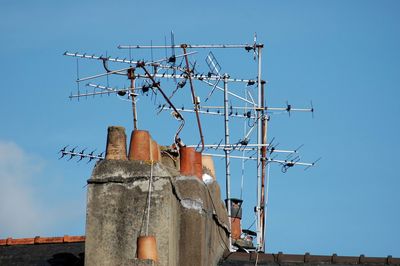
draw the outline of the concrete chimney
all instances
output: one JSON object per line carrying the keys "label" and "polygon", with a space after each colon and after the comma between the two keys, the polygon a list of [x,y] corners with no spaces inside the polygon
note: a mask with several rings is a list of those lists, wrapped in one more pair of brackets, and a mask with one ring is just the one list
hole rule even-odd
{"label": "concrete chimney", "polygon": [[[225,206],[221,200],[219,185],[215,182],[206,185],[194,173],[185,176],[181,175],[180,170],[171,164],[167,166],[160,162],[163,155],[159,153],[159,145],[149,137],[145,143],[145,148],[133,148],[136,142],[132,140],[138,136],[132,133],[131,146],[129,154],[130,160],[122,160],[106,159],[97,163],[88,182],[85,254],[85,265],[191,265],[216,265],[222,257],[224,251],[228,249],[229,223]],[[137,246],[138,238],[145,235],[148,206],[149,185],[150,175],[152,178],[149,217],[148,235],[155,236],[158,254],[158,262],[144,261],[137,258]],[[135,152],[141,153],[143,157],[136,157]],[[148,152],[141,150],[148,148]],[[174,160],[179,161],[178,157]]]}

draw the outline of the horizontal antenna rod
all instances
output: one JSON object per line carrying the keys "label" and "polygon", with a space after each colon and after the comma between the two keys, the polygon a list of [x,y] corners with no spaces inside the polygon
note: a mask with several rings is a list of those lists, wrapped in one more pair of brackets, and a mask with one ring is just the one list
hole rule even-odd
{"label": "horizontal antenna rod", "polygon": [[[235,144],[230,145],[226,145],[222,144],[218,145],[218,144],[208,144],[203,146],[206,148],[215,149],[219,149],[223,150],[228,149],[232,151],[253,151],[258,149],[258,147],[267,147],[271,145],[269,144],[250,144],[244,145],[240,144],[234,145]],[[298,153],[298,151],[296,150],[288,150],[274,149],[273,152],[276,153]],[[199,145],[187,145],[187,147],[196,147]]]}
{"label": "horizontal antenna rod", "polygon": [[59,153],[61,153],[61,157],[58,158],[60,159],[66,157],[64,156],[69,156],[68,161],[76,157],[80,157],[79,158],[78,162],[85,158],[87,158],[89,159],[88,163],[95,159],[99,160],[103,160],[105,157],[103,156],[104,152],[99,153],[101,154],[96,155],[94,154],[95,150],[89,153],[85,153],[86,148],[84,149],[80,152],[76,152],[77,147],[74,148],[68,151],[69,150],[66,150],[68,146],[65,146],[65,147],[61,149]]}
{"label": "horizontal antenna rod", "polygon": [[[240,156],[230,155],[230,158],[241,159],[248,159],[257,160],[257,157],[247,156]],[[225,155],[226,154],[217,154],[207,153],[203,153],[203,155],[206,155],[216,157],[223,157],[224,159]]]}
{"label": "horizontal antenna rod", "polygon": [[[267,158],[262,158],[261,156],[261,160],[264,159],[265,159],[269,162],[279,163],[284,165],[288,165],[295,166],[293,165],[309,166],[313,166],[315,165],[315,161],[314,163],[309,163],[299,162],[287,160],[279,160]],[[233,156],[232,154],[231,158],[239,159],[256,160],[257,160],[257,157],[247,156]],[[203,155],[207,155],[215,157],[225,157],[225,155],[223,154],[217,154],[207,153],[203,153]]]}
{"label": "horizontal antenna rod", "polygon": [[113,92],[126,91],[129,90],[125,88],[123,89],[117,89],[110,87],[108,87],[96,84],[90,83],[88,83],[87,86],[95,88],[98,88],[103,90],[107,90],[109,92]]}
{"label": "horizontal antenna rod", "polygon": [[[87,83],[86,86],[100,89],[105,91],[96,91],[84,93],[81,93],[73,95],[71,94],[69,97],[70,99],[75,98],[85,97],[90,96],[103,95],[113,93],[115,93],[121,96],[123,96],[129,93],[129,95],[137,96],[138,94],[130,92],[131,90],[131,88],[118,89],[114,88],[91,83]],[[134,89],[136,90],[140,90],[144,87],[138,87]]]}
{"label": "horizontal antenna rod", "polygon": [[[231,109],[244,109],[251,110],[258,109],[256,110],[275,111],[293,111],[308,112],[312,112],[313,110],[313,108],[292,108],[288,109],[287,107],[271,107],[257,108],[251,107],[233,106],[228,107]],[[222,109],[225,107],[221,106],[201,106],[202,108],[211,109]]]}
{"label": "horizontal antenna rod", "polygon": [[[125,59],[127,58],[122,59],[109,57],[97,56],[93,54],[94,55],[89,55],[85,53],[81,54],[77,53],[79,52],[73,53],[71,53],[67,51],[62,55],[81,58],[99,60],[103,60],[113,62],[135,64],[139,63],[141,61],[136,61]],[[169,60],[169,58],[164,58],[162,59],[145,63],[145,65],[149,65]],[[185,53],[187,54],[176,55],[175,58],[184,57],[182,56],[195,54],[198,52],[194,51],[193,52]]]}
{"label": "horizontal antenna rod", "polygon": [[102,160],[106,157],[98,155],[87,154],[76,152],[64,151],[62,154],[69,156],[73,156],[72,157],[76,156],[86,158],[97,159]]}
{"label": "horizontal antenna rod", "polygon": [[129,60],[125,58],[123,59],[108,57],[99,56],[93,55],[89,55],[85,53],[83,54],[75,53],[65,52],[64,54],[65,56],[69,56],[81,58],[99,60],[104,60],[112,62],[127,63],[132,64],[136,64],[139,62],[137,61]]}
{"label": "horizontal antenna rod", "polygon": [[[257,117],[253,116],[247,116],[247,114],[238,114],[233,113],[229,114],[230,117],[243,118],[251,118],[255,119]],[[224,114],[225,113],[221,112],[220,113],[211,111],[198,110],[198,112],[202,114],[206,114],[215,115],[224,116]],[[184,112],[195,113],[195,111],[193,109],[177,108],[176,109],[182,112]],[[165,107],[160,107],[160,111],[163,111],[172,110],[172,108],[168,106],[163,106]]]}
{"label": "horizontal antenna rod", "polygon": [[[256,106],[256,104],[236,94],[229,91],[227,93],[232,96],[248,103],[252,105],[252,106]],[[207,84],[212,87],[214,87],[219,90],[222,91],[224,91],[224,89],[219,86],[216,85],[212,83],[205,80],[200,80],[203,82]]]}
{"label": "horizontal antenna rod", "polygon": [[[222,144],[205,144],[204,147],[209,148],[219,147],[228,148],[234,148],[239,146],[250,147],[266,147],[270,145],[271,144],[249,144],[245,145],[239,144],[232,144],[228,145]],[[185,145],[188,147],[197,147],[197,145]]]}
{"label": "horizontal antenna rod", "polygon": [[[191,78],[199,80],[206,80],[213,81],[220,80],[224,77],[221,76],[213,75],[209,77],[208,75],[204,74],[191,74]],[[156,73],[151,75],[157,78],[179,79],[186,79],[188,78],[187,74],[160,74]],[[235,82],[252,83],[256,81],[254,80],[248,79],[228,78],[227,81],[230,82]],[[137,77],[142,78],[147,78],[147,76],[142,74],[136,74]],[[166,67],[164,68],[168,68],[170,67]]]}
{"label": "horizontal antenna rod", "polygon": [[[92,92],[84,93],[74,94],[69,96],[70,99],[84,97],[100,95],[103,95],[113,93],[117,93],[119,92],[107,91],[101,91],[99,92]],[[125,92],[127,90],[121,90],[121,92]]]}
{"label": "horizontal antenna rod", "polygon": [[129,70],[132,67],[127,67],[129,68],[125,68],[111,71],[95,75],[86,77],[79,79],[75,80],[78,82],[80,82],[96,78],[104,76],[113,74],[118,73]]}
{"label": "horizontal antenna rod", "polygon": [[215,48],[240,48],[255,49],[255,47],[263,47],[263,44],[251,44],[253,45],[245,44],[205,44],[195,45],[185,44],[182,44],[178,45],[128,45],[120,45],[119,44],[118,49],[155,49],[176,48],[182,48],[183,45],[187,48],[210,48],[208,49]]}
{"label": "horizontal antenna rod", "polygon": [[[205,79],[210,80],[214,80],[218,81],[223,79],[225,77],[222,75],[217,75],[213,73],[201,74],[192,72],[191,77],[201,80]],[[187,78],[187,70],[181,67],[177,66],[171,66],[159,64],[156,66],[165,69],[174,69],[183,72],[182,74],[176,75],[171,75],[172,78],[182,78],[183,74],[185,77],[183,78]],[[229,78],[228,76],[227,81],[230,82],[239,82],[248,83],[248,87],[249,86],[256,84],[256,80],[249,79]]]}
{"label": "horizontal antenna rod", "polygon": [[[145,65],[150,65],[158,63],[165,61],[167,61],[171,58],[164,58],[159,60],[158,60],[145,63]],[[176,55],[175,58],[178,58],[183,57],[188,55],[192,55],[197,53],[197,51],[192,51],[194,52],[183,53],[185,54]]]}
{"label": "horizontal antenna rod", "polygon": [[289,111],[287,112],[292,111],[307,112],[313,112],[313,108],[290,108],[290,109],[286,107],[265,107],[264,110],[269,111]]}

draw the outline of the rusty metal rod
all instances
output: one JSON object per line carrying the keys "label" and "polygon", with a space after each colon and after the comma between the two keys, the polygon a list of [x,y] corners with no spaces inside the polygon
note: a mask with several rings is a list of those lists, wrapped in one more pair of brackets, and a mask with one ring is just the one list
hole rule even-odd
{"label": "rusty metal rod", "polygon": [[265,102],[264,104],[265,90],[265,81],[261,81],[261,108],[263,109],[261,112],[261,121],[262,133],[262,137],[261,158],[261,205],[260,203],[261,209],[261,233],[263,237],[263,243],[262,243],[265,250],[265,237],[264,239],[265,233],[265,180],[266,172],[267,150],[265,146],[267,142],[267,125],[268,121],[265,115],[264,108]]}
{"label": "rusty metal rod", "polygon": [[180,113],[175,107],[168,97],[161,88],[158,82],[155,81],[151,74],[146,68],[144,63],[139,62],[137,65],[137,67],[141,67],[153,83],[153,86],[157,87],[157,88],[160,92],[168,104],[172,107],[176,114],[176,117],[181,120],[181,124],[177,131],[175,135],[175,143],[179,146],[180,141],[179,140],[179,134],[183,128],[185,123],[185,121],[183,117]]}
{"label": "rusty metal rod", "polygon": [[186,69],[186,73],[188,77],[190,85],[193,102],[194,106],[194,111],[195,109],[196,116],[201,142],[202,148],[201,146],[200,152],[203,152],[204,148],[204,137],[202,131],[201,123],[199,114],[198,110],[199,108],[199,104],[196,97],[194,87],[191,76],[191,72],[188,57],[186,51],[186,45],[182,45],[183,52],[185,55]]}

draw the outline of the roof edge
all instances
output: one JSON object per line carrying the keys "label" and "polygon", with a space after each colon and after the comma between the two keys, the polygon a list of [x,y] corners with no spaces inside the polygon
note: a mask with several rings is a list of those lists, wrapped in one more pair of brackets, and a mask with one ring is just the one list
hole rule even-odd
{"label": "roof edge", "polygon": [[85,240],[85,236],[71,236],[65,235],[62,237],[43,237],[37,236],[33,238],[17,238],[15,239],[10,237],[5,239],[0,239],[0,246],[24,245],[43,244],[63,243],[67,243],[84,242]]}
{"label": "roof edge", "polygon": [[232,260],[245,262],[254,261],[263,262],[288,263],[308,263],[347,264],[368,264],[391,265],[400,265],[400,258],[394,258],[390,255],[386,257],[367,257],[363,255],[357,256],[339,256],[336,254],[326,256],[320,255],[310,255],[310,253],[306,253],[303,255],[285,254],[281,252],[275,254],[271,253],[255,253],[233,252],[225,252],[223,261],[228,261]]}

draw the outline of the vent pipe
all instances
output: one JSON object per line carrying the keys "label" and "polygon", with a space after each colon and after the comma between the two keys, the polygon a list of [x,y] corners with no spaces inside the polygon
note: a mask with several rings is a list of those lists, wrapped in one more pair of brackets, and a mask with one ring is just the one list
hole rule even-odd
{"label": "vent pipe", "polygon": [[229,199],[225,200],[227,205],[229,201],[230,201],[231,205],[231,214],[230,218],[231,226],[231,238],[236,241],[236,240],[240,239],[242,232],[241,226],[242,210],[242,204],[243,200],[238,199],[234,198]]}
{"label": "vent pipe", "polygon": [[201,180],[202,180],[202,171],[203,173],[202,164],[202,156],[201,152],[196,152],[194,147],[181,147],[180,150],[180,173],[184,176],[194,176]]}

